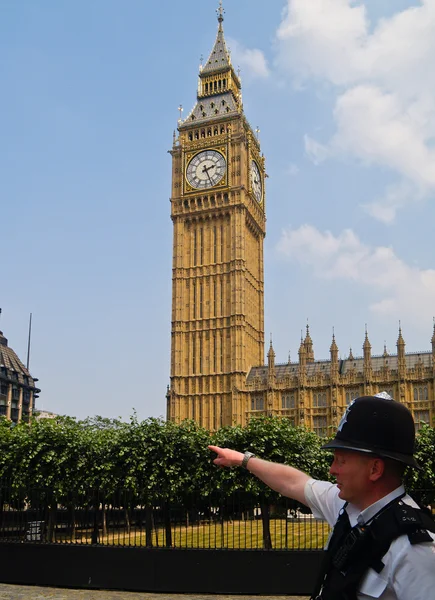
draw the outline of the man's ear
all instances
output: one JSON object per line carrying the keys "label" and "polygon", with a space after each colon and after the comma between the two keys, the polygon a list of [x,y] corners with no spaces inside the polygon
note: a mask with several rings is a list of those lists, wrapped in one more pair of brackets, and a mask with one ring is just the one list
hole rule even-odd
{"label": "man's ear", "polygon": [[385,463],[383,459],[378,457],[374,457],[371,461],[369,476],[370,480],[374,482],[380,479],[384,473],[385,469]]}

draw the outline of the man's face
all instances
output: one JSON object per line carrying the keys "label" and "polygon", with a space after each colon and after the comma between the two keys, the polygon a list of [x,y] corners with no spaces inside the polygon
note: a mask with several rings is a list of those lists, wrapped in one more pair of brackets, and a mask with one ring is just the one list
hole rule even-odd
{"label": "man's face", "polygon": [[364,509],[366,499],[370,493],[372,485],[370,477],[374,458],[359,452],[344,450],[334,450],[334,459],[330,468],[330,474],[336,478],[336,482],[339,489],[339,497]]}

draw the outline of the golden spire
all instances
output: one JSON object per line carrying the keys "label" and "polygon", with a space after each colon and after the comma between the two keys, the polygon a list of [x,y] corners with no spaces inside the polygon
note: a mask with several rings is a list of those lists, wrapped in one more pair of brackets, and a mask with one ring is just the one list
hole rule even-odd
{"label": "golden spire", "polygon": [[371,350],[371,345],[369,341],[368,336],[367,323],[365,326],[365,338],[363,346],[364,351],[365,350]]}
{"label": "golden spire", "polygon": [[402,334],[401,326],[401,322],[399,320],[399,334],[397,342],[397,346],[405,346],[405,342],[403,337]]}
{"label": "golden spire", "polygon": [[272,332],[270,335],[270,347],[268,353],[268,357],[271,356],[275,357],[275,353],[273,347],[272,336]]}
{"label": "golden spire", "polygon": [[219,7],[216,12],[217,12],[219,25],[216,40],[207,62],[203,67],[200,74],[203,76],[224,70],[227,70],[231,68],[231,61],[229,52],[226,45],[222,24],[224,19],[223,14],[224,14],[224,10],[222,6],[222,1],[220,1]]}
{"label": "golden spire", "polygon": [[300,342],[299,355],[304,354],[305,354],[305,348],[303,336],[302,331],[301,329],[301,338]]}
{"label": "golden spire", "polygon": [[335,332],[333,327],[333,331],[332,342],[330,347],[330,351],[331,353],[335,352],[338,353],[338,347],[336,343],[335,336]]}

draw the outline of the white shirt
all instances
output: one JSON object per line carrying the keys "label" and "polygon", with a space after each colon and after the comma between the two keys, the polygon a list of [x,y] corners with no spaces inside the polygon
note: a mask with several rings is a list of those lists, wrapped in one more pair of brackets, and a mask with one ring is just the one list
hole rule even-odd
{"label": "white shirt", "polygon": [[[392,542],[388,551],[381,560],[385,566],[380,574],[370,568],[362,580],[357,596],[359,600],[369,600],[376,598],[383,600],[435,600],[435,535],[431,533],[432,543],[427,542],[411,545],[407,535],[402,535]],[[336,523],[339,513],[345,502],[338,497],[339,490],[335,484],[311,479],[305,485],[305,497],[307,504],[311,509],[315,518],[325,520],[333,527]],[[350,504],[345,508],[352,526],[365,523],[396,497],[402,495],[405,491],[403,485],[362,511]],[[419,506],[406,494],[401,500],[414,508]]]}

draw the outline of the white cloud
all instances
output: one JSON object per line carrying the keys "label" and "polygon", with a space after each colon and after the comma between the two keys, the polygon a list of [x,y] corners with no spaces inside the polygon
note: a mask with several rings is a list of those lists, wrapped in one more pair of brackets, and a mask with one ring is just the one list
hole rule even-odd
{"label": "white cloud", "polygon": [[252,79],[257,78],[267,78],[269,75],[269,68],[264,53],[258,49],[248,49],[235,40],[229,40],[228,45],[231,49],[231,59],[236,68],[240,67],[243,77],[247,76],[247,77]]}
{"label": "white cloud", "polygon": [[288,0],[287,8],[277,34],[280,45],[278,57],[278,63],[282,68],[297,72],[301,75],[325,78],[338,85],[346,83],[355,78],[357,72],[361,70],[359,66],[359,49],[366,39],[368,26],[365,7],[361,6],[351,7],[348,0]]}
{"label": "white cloud", "polygon": [[332,154],[352,154],[369,163],[373,162],[388,166],[416,183],[426,186],[435,187],[435,149],[426,143],[425,134],[412,118],[408,110],[411,106],[403,103],[397,95],[383,93],[377,87],[365,85],[351,88],[338,98],[335,109],[335,120],[337,124],[337,132],[328,145]]}
{"label": "white cloud", "polygon": [[287,174],[293,177],[294,176],[295,176],[299,173],[300,169],[299,168],[296,164],[292,163],[288,166],[287,170]]}
{"label": "white cloud", "polygon": [[385,191],[384,195],[372,201],[362,205],[363,209],[374,218],[387,224],[389,224],[393,222],[399,209],[408,204],[420,200],[424,197],[424,192],[416,186],[406,181],[402,181],[398,183],[390,185]]}
{"label": "white cloud", "polygon": [[335,236],[329,231],[322,232],[310,225],[303,225],[298,229],[284,230],[276,249],[283,257],[306,266],[311,269],[316,277],[329,280],[343,280],[369,288],[378,299],[369,306],[373,312],[394,320],[410,315],[426,324],[431,320],[435,301],[435,270],[429,269],[424,270],[407,264],[394,253],[393,249],[385,246],[371,247],[362,243],[353,231],[348,229]]}
{"label": "white cloud", "polygon": [[326,160],[330,154],[330,152],[327,147],[323,145],[306,134],[304,137],[304,145],[305,151],[307,155],[313,163],[317,165]]}
{"label": "white cloud", "polygon": [[[337,93],[334,114],[336,131],[329,141],[322,142],[305,135],[305,151],[316,164],[328,158],[353,156],[367,166],[379,165],[395,172],[399,178],[397,186],[402,189],[407,186],[408,194],[400,193],[400,200],[388,189],[382,198],[367,204],[368,212],[374,217],[384,221],[393,221],[397,210],[409,202],[435,193],[435,34],[435,0],[423,0],[419,6],[412,7],[371,25],[363,2],[356,3],[351,0],[290,0],[277,33],[278,43],[277,65],[282,70],[300,78],[314,78],[333,84]],[[413,187],[416,195],[408,193]]]}

